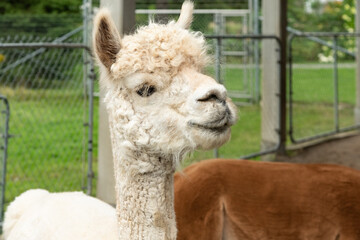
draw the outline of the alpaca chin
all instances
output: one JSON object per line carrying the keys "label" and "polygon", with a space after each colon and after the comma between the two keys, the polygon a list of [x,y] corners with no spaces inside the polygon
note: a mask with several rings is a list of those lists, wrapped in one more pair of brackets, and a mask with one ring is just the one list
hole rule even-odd
{"label": "alpaca chin", "polygon": [[197,144],[197,149],[206,150],[210,150],[214,148],[217,148],[221,146],[230,140],[231,134],[231,130],[229,126],[228,128],[222,131],[221,133],[204,130],[194,129],[192,134],[194,140]]}

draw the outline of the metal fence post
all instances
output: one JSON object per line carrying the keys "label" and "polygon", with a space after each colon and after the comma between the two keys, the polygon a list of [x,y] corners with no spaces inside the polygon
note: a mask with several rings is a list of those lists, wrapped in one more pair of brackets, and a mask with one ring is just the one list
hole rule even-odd
{"label": "metal fence post", "polygon": [[9,104],[7,98],[1,95],[0,94],[0,99],[4,102],[5,106],[5,110],[0,113],[5,115],[5,122],[4,131],[2,137],[4,141],[4,145],[0,147],[3,151],[2,173],[1,180],[1,189],[0,208],[0,224],[1,224],[0,228],[0,232],[2,232],[2,228],[4,209],[5,200],[6,180],[7,159],[8,140],[9,138],[9,123],[10,111]]}
{"label": "metal fence post", "polygon": [[[215,63],[215,73],[216,81],[220,83],[222,83],[221,76],[221,45],[222,43],[221,38],[216,38],[215,58],[216,58]],[[214,157],[217,158],[219,157],[219,149],[217,148],[215,149],[214,150]]]}
{"label": "metal fence post", "polygon": [[94,71],[94,66],[93,61],[90,61],[90,73],[88,76],[88,82],[89,86],[88,93],[89,100],[88,105],[89,103],[89,107],[88,134],[88,172],[87,176],[88,180],[87,185],[87,194],[90,195],[92,194],[92,182],[94,178],[93,165],[93,122],[94,118],[93,116],[94,104],[93,99],[94,101],[94,82],[96,79],[96,75]]}
{"label": "metal fence post", "polygon": [[[260,64],[259,57],[260,59],[259,52],[259,41],[257,40],[255,40],[254,45],[254,54],[255,74],[255,101],[257,104],[260,100],[260,73],[259,75],[260,69]],[[258,17],[259,11],[259,5],[258,0],[254,0],[254,34],[259,34],[259,15]]]}
{"label": "metal fence post", "polygon": [[334,54],[333,52],[334,63],[333,67],[334,67],[333,73],[334,89],[334,124],[335,132],[339,132],[339,115],[338,106],[339,102],[338,91],[338,68],[337,49],[337,38],[338,38],[335,34],[333,38]]}

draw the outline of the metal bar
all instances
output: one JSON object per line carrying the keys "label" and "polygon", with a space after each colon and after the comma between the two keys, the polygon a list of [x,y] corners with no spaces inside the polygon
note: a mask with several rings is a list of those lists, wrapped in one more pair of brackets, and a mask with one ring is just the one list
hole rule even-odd
{"label": "metal bar", "polygon": [[360,125],[356,125],[352,126],[343,128],[340,128],[338,132],[336,131],[331,131],[319,134],[314,136],[298,139],[292,142],[296,144],[297,144],[306,142],[314,140],[321,138],[332,136],[333,136],[339,133],[340,132],[346,132],[359,129],[360,127]]}
{"label": "metal bar", "polygon": [[[287,29],[289,32],[298,36],[307,37],[308,39],[326,46],[333,49],[333,45],[321,39],[314,35],[310,35],[295,29],[291,28],[292,27],[287,27]],[[337,46],[338,51],[340,51],[347,54],[352,56],[355,57],[355,53],[351,52],[346,49],[339,46]]]}
{"label": "metal bar", "polygon": [[337,63],[338,65],[337,52],[337,36],[334,36],[333,39],[333,43],[334,55],[333,53],[334,61],[333,77],[334,85],[334,124],[334,128],[336,132],[339,132],[339,112],[338,107],[339,103],[338,88],[338,68]]}
{"label": "metal bar", "polygon": [[[215,58],[216,56],[215,65],[215,73],[216,81],[222,84],[221,75],[221,46],[222,42],[220,38],[217,38],[216,41],[216,47]],[[217,148],[215,149],[214,150],[214,157],[217,158],[219,157],[219,149]]]}
{"label": "metal bar", "polygon": [[1,228],[2,230],[3,215],[4,211],[5,195],[6,182],[7,156],[8,143],[9,135],[9,124],[10,110],[9,103],[6,97],[0,95],[0,99],[4,102],[6,109],[5,113],[6,115],[5,122],[5,126],[3,138],[4,138],[3,155],[2,171],[1,182],[1,189],[0,208],[0,218]]}
{"label": "metal bar", "polygon": [[[92,93],[91,95],[92,90],[91,86],[93,81],[91,79],[88,83],[89,77],[89,67],[88,69],[89,58],[88,54],[85,49],[82,51],[83,63],[83,77],[84,101],[84,105],[86,105],[86,100],[89,96],[89,109],[88,124],[86,125],[88,128],[88,137],[87,156],[88,169],[87,176],[87,194],[91,196],[92,188],[92,176],[94,175],[89,172],[92,171],[92,163],[91,165],[88,163],[92,162],[92,144],[92,132],[92,127],[90,121],[92,120],[92,116],[90,117],[92,113],[92,106],[90,102],[92,103]],[[88,0],[83,0],[82,11],[83,9],[83,44],[89,47],[89,28],[88,21],[89,10],[91,7],[91,2]],[[85,186],[84,181],[81,185]],[[84,177],[82,181],[86,180]],[[89,84],[89,89],[87,85],[87,84]],[[84,120],[85,122],[85,115]]]}
{"label": "metal bar", "polygon": [[335,37],[333,36],[340,37],[350,36],[355,37],[360,37],[360,33],[354,32],[302,32],[300,33],[294,33],[296,36],[301,37],[313,37],[311,36],[318,37]]}
{"label": "metal bar", "polygon": [[[246,9],[194,9],[193,13],[196,14],[213,14],[220,13],[224,15],[231,16],[233,16],[246,15],[250,13],[250,10]],[[134,14],[180,14],[181,9],[136,9]]]}
{"label": "metal bar", "polygon": [[259,152],[246,155],[239,157],[239,159],[249,159],[260,156],[268,154],[275,153],[278,151],[278,146],[277,146],[272,149],[264,151]]}
{"label": "metal bar", "polygon": [[88,53],[92,55],[92,52],[90,47],[83,44],[77,43],[0,43],[0,48],[30,48],[28,49],[35,48],[82,48],[89,52]]}
{"label": "metal bar", "polygon": [[291,140],[293,143],[296,141],[293,134],[294,134],[293,123],[293,67],[292,48],[292,42],[294,38],[294,34],[291,34],[289,37],[288,42],[289,50],[288,48],[289,54],[289,59],[288,57],[289,67],[289,136]]}
{"label": "metal bar", "polygon": [[[243,71],[243,85],[245,89],[249,87],[248,81],[246,80],[250,80],[247,77],[247,69],[249,68],[244,68]],[[244,39],[242,41],[242,48],[243,52],[246,52],[247,50],[247,41],[248,40]],[[246,66],[247,62],[247,54],[246,54],[242,57],[243,63],[243,65]],[[246,18],[243,18],[244,24],[243,22],[243,26],[247,26],[248,22],[247,24]],[[243,27],[243,34],[246,34],[246,29],[247,28]]]}
{"label": "metal bar", "polygon": [[216,67],[215,71],[216,79],[219,83],[222,83],[221,74],[221,56],[222,58],[221,46],[222,42],[221,39],[216,39]]}
{"label": "metal bar", "polygon": [[92,190],[92,181],[94,177],[94,174],[92,166],[93,160],[93,120],[94,110],[93,112],[94,101],[93,103],[94,97],[93,95],[94,91],[94,82],[96,78],[96,75],[94,70],[94,66],[92,61],[90,61],[90,65],[89,86],[89,114],[89,118],[88,123],[89,121],[88,130],[88,173],[87,175],[88,179],[87,188],[87,194],[91,196]]}
{"label": "metal bar", "polygon": [[286,93],[287,95],[286,88],[286,61],[287,39],[287,29],[286,31],[287,23],[287,1],[282,1],[280,9],[280,40],[279,44],[280,58],[280,77],[279,100],[280,108],[279,112],[280,116],[279,131],[279,148],[277,152],[278,154],[285,155],[286,147],[286,140],[287,136],[286,129]]}
{"label": "metal bar", "polygon": [[[260,70],[260,62],[259,57],[260,59],[259,52],[259,43],[258,41],[254,41],[254,52],[255,72],[255,100],[257,104],[260,100],[260,78],[259,74]],[[258,0],[254,0],[254,34],[258,35],[259,33],[259,9],[259,4]]]}
{"label": "metal bar", "polygon": [[268,35],[250,34],[246,34],[244,35],[204,35],[205,38],[212,39],[250,39],[248,40],[255,39],[259,40],[266,39],[275,39],[280,46],[281,41],[279,37],[275,35]]}
{"label": "metal bar", "polygon": [[246,56],[247,54],[247,52],[245,51],[224,51],[223,50],[222,55],[227,56]]}

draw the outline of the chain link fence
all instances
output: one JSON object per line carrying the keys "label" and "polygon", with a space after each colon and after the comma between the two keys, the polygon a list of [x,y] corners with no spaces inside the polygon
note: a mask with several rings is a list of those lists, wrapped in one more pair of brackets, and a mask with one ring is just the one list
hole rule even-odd
{"label": "chain link fence", "polygon": [[0,39],[0,93],[8,99],[12,113],[10,121],[10,128],[11,138],[9,142],[5,202],[8,203],[25,190],[32,188],[44,188],[50,191],[67,191],[82,190],[91,193],[93,176],[91,167],[92,149],[92,98],[94,74],[89,75],[84,71],[86,64],[93,74],[92,57],[86,57],[89,53],[88,47],[78,44],[74,44],[70,42],[82,42],[80,28],[75,30],[59,38],[53,39],[28,36],[14,37],[4,37]]}
{"label": "chain link fence", "polygon": [[356,89],[356,70],[355,45],[356,39],[360,35],[353,33],[302,33],[293,29],[288,29],[291,33],[289,40],[289,126],[290,139],[294,143],[300,143],[360,128],[360,123],[355,114],[356,110],[356,100],[360,93]]}

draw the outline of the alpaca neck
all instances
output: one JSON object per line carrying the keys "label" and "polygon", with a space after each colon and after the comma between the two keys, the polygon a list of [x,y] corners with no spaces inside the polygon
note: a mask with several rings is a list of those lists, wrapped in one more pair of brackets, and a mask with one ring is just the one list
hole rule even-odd
{"label": "alpaca neck", "polygon": [[129,149],[121,152],[122,156],[115,156],[115,173],[117,201],[117,210],[119,229],[119,239],[134,240],[146,239],[153,240],[176,240],[176,221],[175,223],[173,184],[174,165],[172,159],[166,159],[154,156],[150,156],[144,152],[129,152]]}

